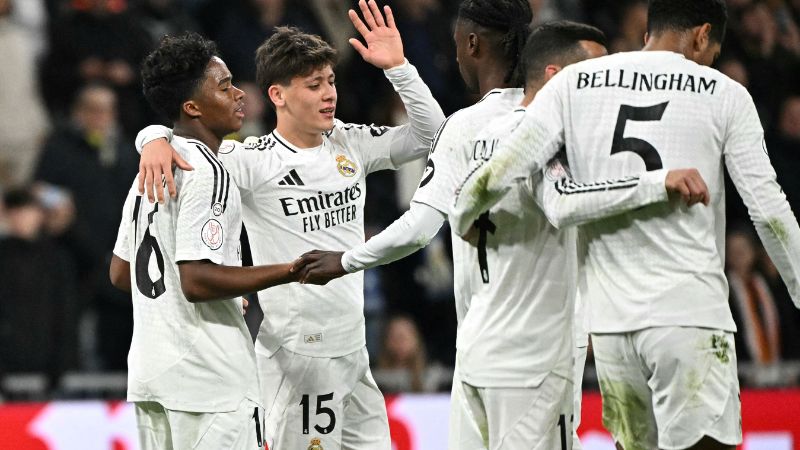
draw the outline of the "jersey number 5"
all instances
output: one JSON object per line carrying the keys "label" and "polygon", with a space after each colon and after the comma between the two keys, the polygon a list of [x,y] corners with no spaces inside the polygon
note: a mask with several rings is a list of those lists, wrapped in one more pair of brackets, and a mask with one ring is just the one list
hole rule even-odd
{"label": "jersey number 5", "polygon": [[611,155],[622,152],[632,152],[637,154],[643,159],[647,171],[653,171],[663,168],[662,160],[657,150],[648,141],[633,137],[624,137],[624,132],[628,121],[660,121],[669,102],[665,102],[660,104],[647,107],[638,107],[627,105],[621,105],[614,133],[611,149]]}

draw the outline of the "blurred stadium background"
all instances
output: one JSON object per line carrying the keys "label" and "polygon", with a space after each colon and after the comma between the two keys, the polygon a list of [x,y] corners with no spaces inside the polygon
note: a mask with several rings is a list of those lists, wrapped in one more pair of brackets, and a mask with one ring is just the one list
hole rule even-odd
{"label": "blurred stadium background", "polygon": [[[363,62],[346,42],[355,34],[345,14],[353,0],[0,0],[0,210],[0,424],[0,449],[135,449],[135,430],[131,409],[124,403],[126,358],[132,330],[130,298],[109,285],[107,269],[125,194],[137,170],[138,159],[131,142],[140,127],[157,121],[140,94],[139,63],[164,34],[190,29],[216,40],[239,86],[247,92],[248,117],[240,137],[265,134],[275,123],[255,84],[254,51],[276,25],[291,24],[324,37],[340,51],[338,117],[347,122],[395,125],[406,121],[402,104],[379,70]],[[445,448],[447,405],[455,348],[455,327],[448,229],[425,250],[389,266],[367,272],[365,279],[365,309],[368,346],[376,377],[387,396],[396,449],[400,450]],[[731,304],[739,329],[737,344],[744,406],[745,449],[800,449],[800,314],[793,306],[784,285],[753,233],[745,207],[729,183],[727,269],[732,283]],[[747,87],[759,108],[773,165],[796,214],[800,202],[800,0],[728,0],[730,21],[718,69]],[[477,100],[465,91],[456,63],[451,31],[459,0],[390,0],[404,41],[405,52],[448,114]],[[531,0],[536,23],[562,18],[588,22],[607,32],[611,53],[641,49],[646,23],[646,0]],[[371,175],[366,222],[368,236],[383,229],[405,210],[424,167],[424,160],[398,171]],[[590,354],[584,384],[587,391],[583,433],[588,449],[614,448],[601,428],[596,380]],[[255,332],[262,313],[252,306],[246,319]]]}

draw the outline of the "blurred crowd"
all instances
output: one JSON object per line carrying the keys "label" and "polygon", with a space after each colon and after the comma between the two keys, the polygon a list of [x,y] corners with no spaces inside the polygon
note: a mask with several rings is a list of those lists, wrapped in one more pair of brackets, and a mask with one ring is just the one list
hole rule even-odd
{"label": "blurred crowd", "polygon": [[[67,372],[124,372],[132,328],[130,298],[109,285],[107,270],[124,199],[139,166],[132,139],[142,126],[159,122],[140,94],[139,64],[163,35],[195,30],[216,41],[239,86],[247,92],[247,119],[239,137],[265,134],[274,124],[274,114],[264,103],[255,84],[254,52],[277,25],[290,24],[322,36],[339,50],[337,116],[344,121],[396,125],[406,121],[403,105],[379,70],[363,62],[346,41],[355,34],[345,12],[356,3],[352,0],[0,0],[0,80],[0,274],[0,393],[8,386],[1,381],[8,374],[39,373],[45,380],[44,389],[58,394],[60,376]],[[378,382],[388,392],[449,390],[455,351],[455,327],[448,229],[423,251],[393,264],[367,272],[364,280],[368,346]],[[750,89],[767,132],[767,147],[781,183],[796,213],[800,207],[800,0],[729,0],[729,29],[717,68]],[[791,303],[783,283],[759,243],[735,189],[728,184],[727,272],[731,283],[731,306],[738,325],[737,350],[746,370],[742,383],[756,385],[797,385],[799,370],[791,370],[792,361],[800,360],[800,314]],[[477,100],[465,90],[456,62],[451,30],[459,0],[391,0],[406,54],[448,114]],[[608,34],[611,52],[640,50],[646,28],[646,0],[530,0],[536,23],[557,19],[572,19],[596,25]],[[366,221],[368,237],[386,227],[406,209],[424,167],[424,161],[399,170],[371,175]],[[260,311],[251,307],[250,323],[257,325]]]}

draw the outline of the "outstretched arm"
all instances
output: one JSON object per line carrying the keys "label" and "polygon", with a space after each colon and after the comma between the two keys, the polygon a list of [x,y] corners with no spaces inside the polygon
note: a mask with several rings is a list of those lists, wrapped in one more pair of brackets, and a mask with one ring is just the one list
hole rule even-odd
{"label": "outstretched arm", "polygon": [[178,263],[182,290],[187,299],[191,302],[205,302],[242,296],[281,284],[296,281],[296,274],[290,272],[291,264],[285,264],[245,267],[217,265],[208,260],[186,261]]}
{"label": "outstretched arm", "polygon": [[410,209],[383,231],[362,244],[346,252],[324,252],[316,250],[305,254],[295,262],[293,270],[299,271],[299,280],[303,283],[323,284],[346,274],[390,263],[407,256],[428,245],[441,227],[445,219],[445,214],[425,204],[413,202]]}
{"label": "outstretched arm", "polygon": [[435,133],[445,118],[441,108],[434,98],[428,87],[420,77],[415,67],[405,59],[400,34],[396,27],[391,8],[384,6],[385,19],[374,0],[367,2],[361,0],[359,4],[364,20],[363,22],[355,11],[350,10],[349,14],[354,26],[364,39],[366,46],[356,39],[351,39],[350,43],[366,61],[384,70],[385,75],[401,98],[409,118],[409,124],[389,129],[373,127],[368,130],[374,139],[366,143],[364,152],[367,158],[375,154],[385,154],[383,164],[373,164],[369,171],[397,167],[409,161],[422,157],[427,154]]}

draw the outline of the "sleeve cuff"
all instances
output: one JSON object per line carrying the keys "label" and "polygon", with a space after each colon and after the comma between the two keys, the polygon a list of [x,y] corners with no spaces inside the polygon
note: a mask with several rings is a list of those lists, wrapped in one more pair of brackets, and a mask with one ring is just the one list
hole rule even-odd
{"label": "sleeve cuff", "polygon": [[640,178],[640,183],[641,187],[645,192],[646,197],[653,200],[655,202],[668,200],[668,194],[666,188],[666,178],[668,171],[666,168],[653,171],[645,172]]}
{"label": "sleeve cuff", "polygon": [[351,251],[347,251],[343,253],[341,260],[341,264],[344,270],[348,273],[353,273],[359,270],[356,266],[352,260]]}
{"label": "sleeve cuff", "polygon": [[404,61],[401,65],[384,70],[384,74],[389,80],[393,82],[402,80],[408,78],[413,78],[417,76],[417,71],[415,67],[405,58]]}

